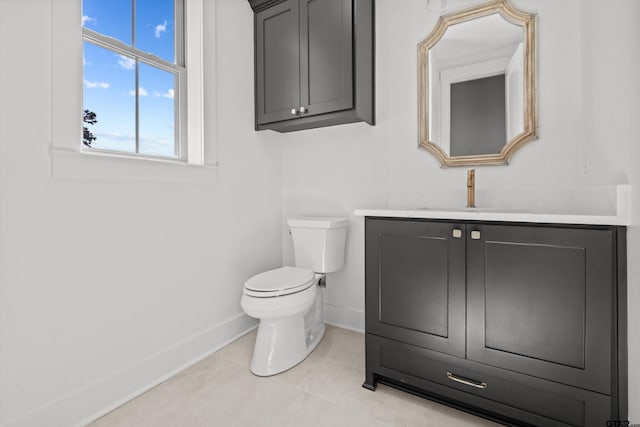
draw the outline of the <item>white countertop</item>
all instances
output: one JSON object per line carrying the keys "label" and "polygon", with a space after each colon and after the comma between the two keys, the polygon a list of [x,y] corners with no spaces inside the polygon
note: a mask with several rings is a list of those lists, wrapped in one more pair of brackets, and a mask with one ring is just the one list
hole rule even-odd
{"label": "white countertop", "polygon": [[368,217],[384,217],[430,219],[470,220],[479,221],[521,222],[534,223],[548,223],[594,225],[619,225],[623,226],[630,225],[629,216],[620,214],[610,215],[573,214],[563,213],[540,213],[520,211],[503,211],[478,208],[479,209],[435,209],[427,208],[423,209],[356,209],[353,215]]}

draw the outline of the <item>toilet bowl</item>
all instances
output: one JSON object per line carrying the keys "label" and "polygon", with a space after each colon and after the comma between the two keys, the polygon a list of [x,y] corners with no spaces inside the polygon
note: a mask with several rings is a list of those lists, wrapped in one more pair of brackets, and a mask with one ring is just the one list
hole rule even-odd
{"label": "toilet bowl", "polygon": [[325,331],[323,307],[323,289],[320,285],[325,277],[325,273],[337,271],[343,267],[347,220],[343,218],[312,218],[288,219],[294,244],[295,267],[287,266],[267,271],[256,275],[245,282],[240,305],[246,314],[260,320],[250,368],[253,373],[260,376],[268,376],[282,372],[301,362],[314,350],[321,340]]}
{"label": "toilet bowl", "polygon": [[[273,375],[286,370],[302,361],[317,346],[324,332],[324,323],[322,331],[318,330],[319,322],[314,323],[315,329],[305,327],[305,315],[310,312],[321,292],[318,285],[319,278],[312,271],[293,267],[284,267],[256,275],[245,283],[241,306],[247,315],[260,319],[250,370],[255,374],[261,376]],[[313,343],[307,341],[313,339]]]}

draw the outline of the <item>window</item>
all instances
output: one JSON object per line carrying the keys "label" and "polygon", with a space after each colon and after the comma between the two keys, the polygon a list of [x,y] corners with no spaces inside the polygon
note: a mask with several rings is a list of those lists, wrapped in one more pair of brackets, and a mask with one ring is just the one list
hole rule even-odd
{"label": "window", "polygon": [[[200,0],[172,0],[174,21],[168,17],[151,24],[137,20],[137,44],[133,46],[133,40],[118,40],[133,37],[135,5],[131,0],[92,0],[97,5],[108,5],[119,26],[108,30],[109,19],[90,11],[89,0],[51,1],[51,98],[52,105],[51,124],[50,171],[53,179],[214,184],[217,179],[216,129],[217,125],[215,40],[216,36],[216,2]],[[108,115],[98,103],[89,107],[90,97],[110,93],[118,99],[116,113],[129,112],[128,136],[129,142],[113,149],[99,145],[108,141],[100,135],[111,133],[124,139],[124,131],[109,127]],[[153,153],[148,131],[163,128],[160,118],[169,116],[169,125],[163,127],[171,129],[171,114],[165,111],[163,117],[152,110],[159,101],[170,101],[162,105],[169,110],[173,108],[173,132],[167,132],[169,138],[173,137],[173,149]],[[85,57],[84,46],[108,57],[110,65],[105,68],[113,73],[124,73],[132,84],[116,92],[116,80],[107,79],[108,75],[91,74],[95,67],[86,67],[87,62],[99,63],[99,58]],[[173,34],[174,46],[168,49],[174,56],[169,58],[159,50],[153,50],[149,43],[156,42],[155,32],[157,24],[160,38],[169,31]],[[136,70],[127,70],[118,63],[122,56],[139,63],[136,88]],[[96,138],[90,148],[83,144],[83,124]],[[83,123],[85,104],[90,112],[95,112],[97,123]],[[135,0],[159,8],[160,0]],[[150,85],[158,76],[163,77],[166,84]],[[182,35],[175,36],[178,22],[182,22]],[[137,113],[135,93],[146,91],[146,96],[138,96]],[[151,29],[146,41],[139,33]],[[173,81],[173,102],[169,90]],[[205,111],[204,98],[210,100]],[[162,147],[172,147],[166,141]]]}
{"label": "window", "polygon": [[91,149],[176,159],[184,159],[186,155],[186,136],[182,130],[186,111],[184,43],[183,0],[83,0],[82,24],[83,28],[83,144]]}

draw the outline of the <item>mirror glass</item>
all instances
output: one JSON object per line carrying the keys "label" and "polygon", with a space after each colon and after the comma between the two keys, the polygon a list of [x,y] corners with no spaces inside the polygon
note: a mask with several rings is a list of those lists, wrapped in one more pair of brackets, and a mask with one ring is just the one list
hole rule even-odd
{"label": "mirror glass", "polygon": [[442,17],[434,30],[419,46],[419,62],[420,146],[434,153],[444,166],[491,164],[505,164],[512,153],[520,146],[535,137],[535,61],[533,37],[534,16],[517,11],[505,1],[496,1]]}

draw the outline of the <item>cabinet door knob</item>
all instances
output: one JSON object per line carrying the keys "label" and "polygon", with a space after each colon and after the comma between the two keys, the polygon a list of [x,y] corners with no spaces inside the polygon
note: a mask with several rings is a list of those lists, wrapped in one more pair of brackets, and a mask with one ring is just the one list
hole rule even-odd
{"label": "cabinet door knob", "polygon": [[301,106],[299,110],[300,113],[303,114],[307,113],[308,111],[306,107],[302,106]]}
{"label": "cabinet door knob", "polygon": [[294,115],[298,115],[299,113],[297,109],[296,108],[292,108],[291,110],[291,114]]}
{"label": "cabinet door knob", "polygon": [[461,238],[462,236],[462,231],[463,230],[455,228],[457,229],[453,229],[453,230],[452,234],[454,238]]}
{"label": "cabinet door knob", "polygon": [[471,234],[471,238],[475,240],[479,240],[481,238],[481,234],[480,231],[472,231]]}

